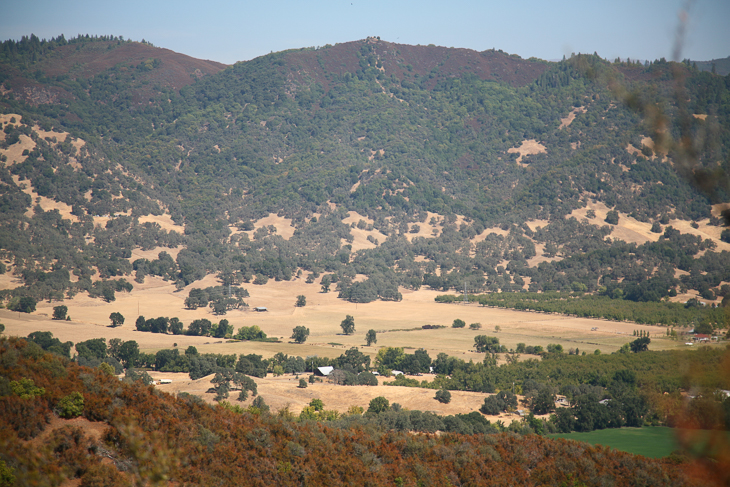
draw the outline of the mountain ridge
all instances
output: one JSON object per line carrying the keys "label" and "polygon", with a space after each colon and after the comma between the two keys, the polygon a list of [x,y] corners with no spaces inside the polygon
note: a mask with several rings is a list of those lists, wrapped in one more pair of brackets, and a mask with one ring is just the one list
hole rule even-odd
{"label": "mountain ridge", "polygon": [[[141,76],[141,83],[157,83],[171,87],[177,90],[192,83],[196,79],[207,74],[212,74],[224,69],[225,65],[212,61],[200,60],[166,49],[155,47],[145,42],[124,41],[116,38],[105,38],[99,39],[80,36],[67,42],[63,36],[45,43],[32,36],[16,45],[30,44],[27,48],[37,61],[33,62],[34,72],[24,75],[17,65],[2,63],[4,81],[15,88],[8,91],[14,93],[31,103],[42,103],[42,99],[37,92],[45,87],[39,78],[63,79],[92,78],[112,68],[122,65],[124,70],[137,70]],[[46,99],[58,101],[74,96],[63,88],[50,89],[45,85]],[[153,71],[151,66],[161,62],[166,64],[165,77],[145,76],[145,72]],[[6,57],[10,57],[23,49],[5,41],[3,50]],[[145,94],[151,94],[151,90],[141,90],[135,101],[140,102]]]}

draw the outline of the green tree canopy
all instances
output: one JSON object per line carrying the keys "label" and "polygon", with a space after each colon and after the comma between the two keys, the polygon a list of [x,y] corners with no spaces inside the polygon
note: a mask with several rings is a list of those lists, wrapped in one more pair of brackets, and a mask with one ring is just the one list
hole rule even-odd
{"label": "green tree canopy", "polygon": [[111,321],[112,326],[115,327],[123,325],[125,320],[124,316],[121,313],[117,312],[112,312],[109,317]]}
{"label": "green tree canopy", "polygon": [[300,344],[304,343],[307,339],[310,333],[309,329],[303,326],[296,326],[293,330],[292,336],[291,337],[296,343]]}
{"label": "green tree canopy", "polygon": [[135,367],[137,360],[139,356],[139,346],[135,340],[132,340],[123,342],[119,348],[119,359],[123,366],[127,369]]}
{"label": "green tree canopy", "polygon": [[646,351],[648,350],[648,346],[652,340],[648,337],[641,337],[629,343],[632,352],[636,353]]}
{"label": "green tree canopy", "polygon": [[344,334],[349,335],[355,332],[355,324],[354,317],[350,315],[346,315],[346,318],[342,321],[340,325],[342,329]]}
{"label": "green tree canopy", "polygon": [[68,309],[66,305],[61,305],[59,306],[55,306],[53,309],[53,320],[65,320],[66,318],[67,313]]}
{"label": "green tree canopy", "polygon": [[383,396],[378,396],[370,401],[369,406],[367,412],[377,414],[387,411],[389,409],[390,405],[389,401]]}
{"label": "green tree canopy", "polygon": [[107,357],[107,347],[105,338],[98,338],[76,343],[76,350],[79,356],[88,359],[97,359],[102,360]]}
{"label": "green tree canopy", "polygon": [[476,351],[481,353],[486,352],[490,352],[497,353],[501,351],[501,348],[499,344],[499,339],[496,337],[492,337],[483,335],[479,335],[474,337],[474,344]]}
{"label": "green tree canopy", "polygon": [[452,328],[464,328],[466,325],[465,321],[461,319],[455,319],[452,324]]}
{"label": "green tree canopy", "polygon": [[212,328],[212,324],[209,320],[205,319],[197,319],[190,324],[188,328],[188,334],[195,336],[205,336],[209,334]]}
{"label": "green tree canopy", "polygon": [[440,402],[446,404],[450,403],[451,399],[451,394],[448,390],[444,389],[441,389],[437,391],[435,395],[435,399]]}

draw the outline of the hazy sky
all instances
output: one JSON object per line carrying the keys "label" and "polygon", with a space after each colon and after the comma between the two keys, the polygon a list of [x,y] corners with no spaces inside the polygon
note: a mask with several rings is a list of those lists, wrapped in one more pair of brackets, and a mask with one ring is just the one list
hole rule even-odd
{"label": "hazy sky", "polygon": [[63,34],[69,37],[79,34],[124,36],[133,40],[145,39],[158,46],[196,57],[230,64],[279,50],[333,44],[377,36],[386,41],[408,44],[426,44],[482,50],[494,48],[523,56],[554,60],[572,52],[596,53],[611,60],[617,57],[639,59],[671,58],[680,12],[687,7],[686,37],[681,57],[696,60],[708,60],[730,56],[730,0],[698,0],[691,2],[676,0],[575,0],[559,1],[531,0],[453,0],[449,1],[423,0],[297,0],[241,1],[85,0],[0,0],[0,40],[15,39],[33,33],[44,39]]}

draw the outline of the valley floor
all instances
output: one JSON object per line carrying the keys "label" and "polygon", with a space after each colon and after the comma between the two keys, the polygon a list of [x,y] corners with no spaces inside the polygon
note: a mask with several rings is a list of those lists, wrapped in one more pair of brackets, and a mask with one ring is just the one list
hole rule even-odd
{"label": "valley floor", "polygon": [[[418,291],[401,290],[404,299],[400,302],[350,303],[337,298],[337,292],[321,293],[318,285],[305,283],[303,279],[268,283],[262,286],[250,284],[244,286],[250,292],[249,308],[230,311],[224,316],[214,316],[209,309],[186,310],[182,304],[190,289],[176,292],[173,283],[148,277],[144,284],[138,285],[129,293],[117,293],[116,301],[109,303],[83,295],[65,301],[71,321],[52,321],[53,307],[62,303],[38,303],[36,312],[31,315],[0,309],[0,322],[5,323],[7,335],[25,336],[34,331],[50,331],[62,341],[77,342],[93,338],[136,340],[142,352],[150,352],[176,346],[182,350],[193,344],[200,353],[246,354],[256,353],[268,358],[279,352],[304,357],[314,355],[334,358],[355,345],[374,358],[379,348],[385,346],[427,349],[432,359],[442,352],[468,360],[482,361],[484,354],[473,352],[474,336],[479,335],[496,335],[507,348],[516,348],[517,343],[546,346],[550,343],[559,343],[567,350],[573,347],[591,354],[596,349],[609,354],[633,339],[634,329],[649,332],[652,339],[651,350],[685,347],[682,343],[664,338],[666,328],[654,326],[516,310],[482,307],[477,304],[441,304],[433,301],[440,292],[423,289]],[[233,342],[207,337],[153,334],[136,331],[135,321],[139,314],[149,319],[160,316],[177,317],[186,325],[198,318],[206,318],[215,323],[225,317],[234,328],[257,325],[270,337],[278,337],[282,343]],[[289,341],[294,326],[305,326],[311,330],[306,343],[300,345]],[[351,335],[343,335],[340,324],[347,314],[355,318],[356,332]],[[481,331],[451,328],[453,319],[482,324]],[[119,311],[125,318],[124,326],[110,327],[109,314]],[[377,331],[377,345],[365,347],[365,333],[371,329]],[[218,284],[212,275],[189,286],[202,288]],[[295,305],[297,295],[307,296],[307,306],[299,308]],[[423,330],[422,325],[443,325],[447,328]],[[254,312],[256,306],[267,306],[268,312]]]}

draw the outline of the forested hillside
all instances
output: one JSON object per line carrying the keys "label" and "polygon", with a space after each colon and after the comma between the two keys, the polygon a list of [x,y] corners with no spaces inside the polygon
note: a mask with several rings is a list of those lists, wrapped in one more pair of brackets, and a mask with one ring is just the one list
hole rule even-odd
{"label": "forested hillside", "polygon": [[[215,272],[224,284],[289,279],[304,272],[316,277],[326,272],[342,298],[354,301],[399,300],[399,287],[462,288],[466,282],[471,291],[599,291],[635,301],[655,301],[691,289],[711,299],[728,294],[730,231],[711,205],[730,201],[727,174],[730,162],[730,78],[696,69],[691,62],[611,63],[595,55],[577,55],[556,64],[506,53],[395,44],[373,38],[331,46],[283,51],[226,67],[121,38],[61,37],[45,42],[34,36],[0,44],[0,108],[2,112],[0,246],[4,260],[0,270],[21,278],[23,286],[3,293],[9,307],[20,307],[20,297],[60,300],[81,291],[110,300],[149,275],[161,275],[182,287]],[[620,218],[651,226],[653,241],[629,242],[613,232]],[[182,248],[175,258],[131,261],[131,249]],[[296,229],[286,238],[273,227],[255,224],[270,213],[288,220]],[[711,239],[674,228],[687,221],[716,237]],[[172,217],[167,229],[150,217]],[[356,233],[368,238],[353,247]]]}

